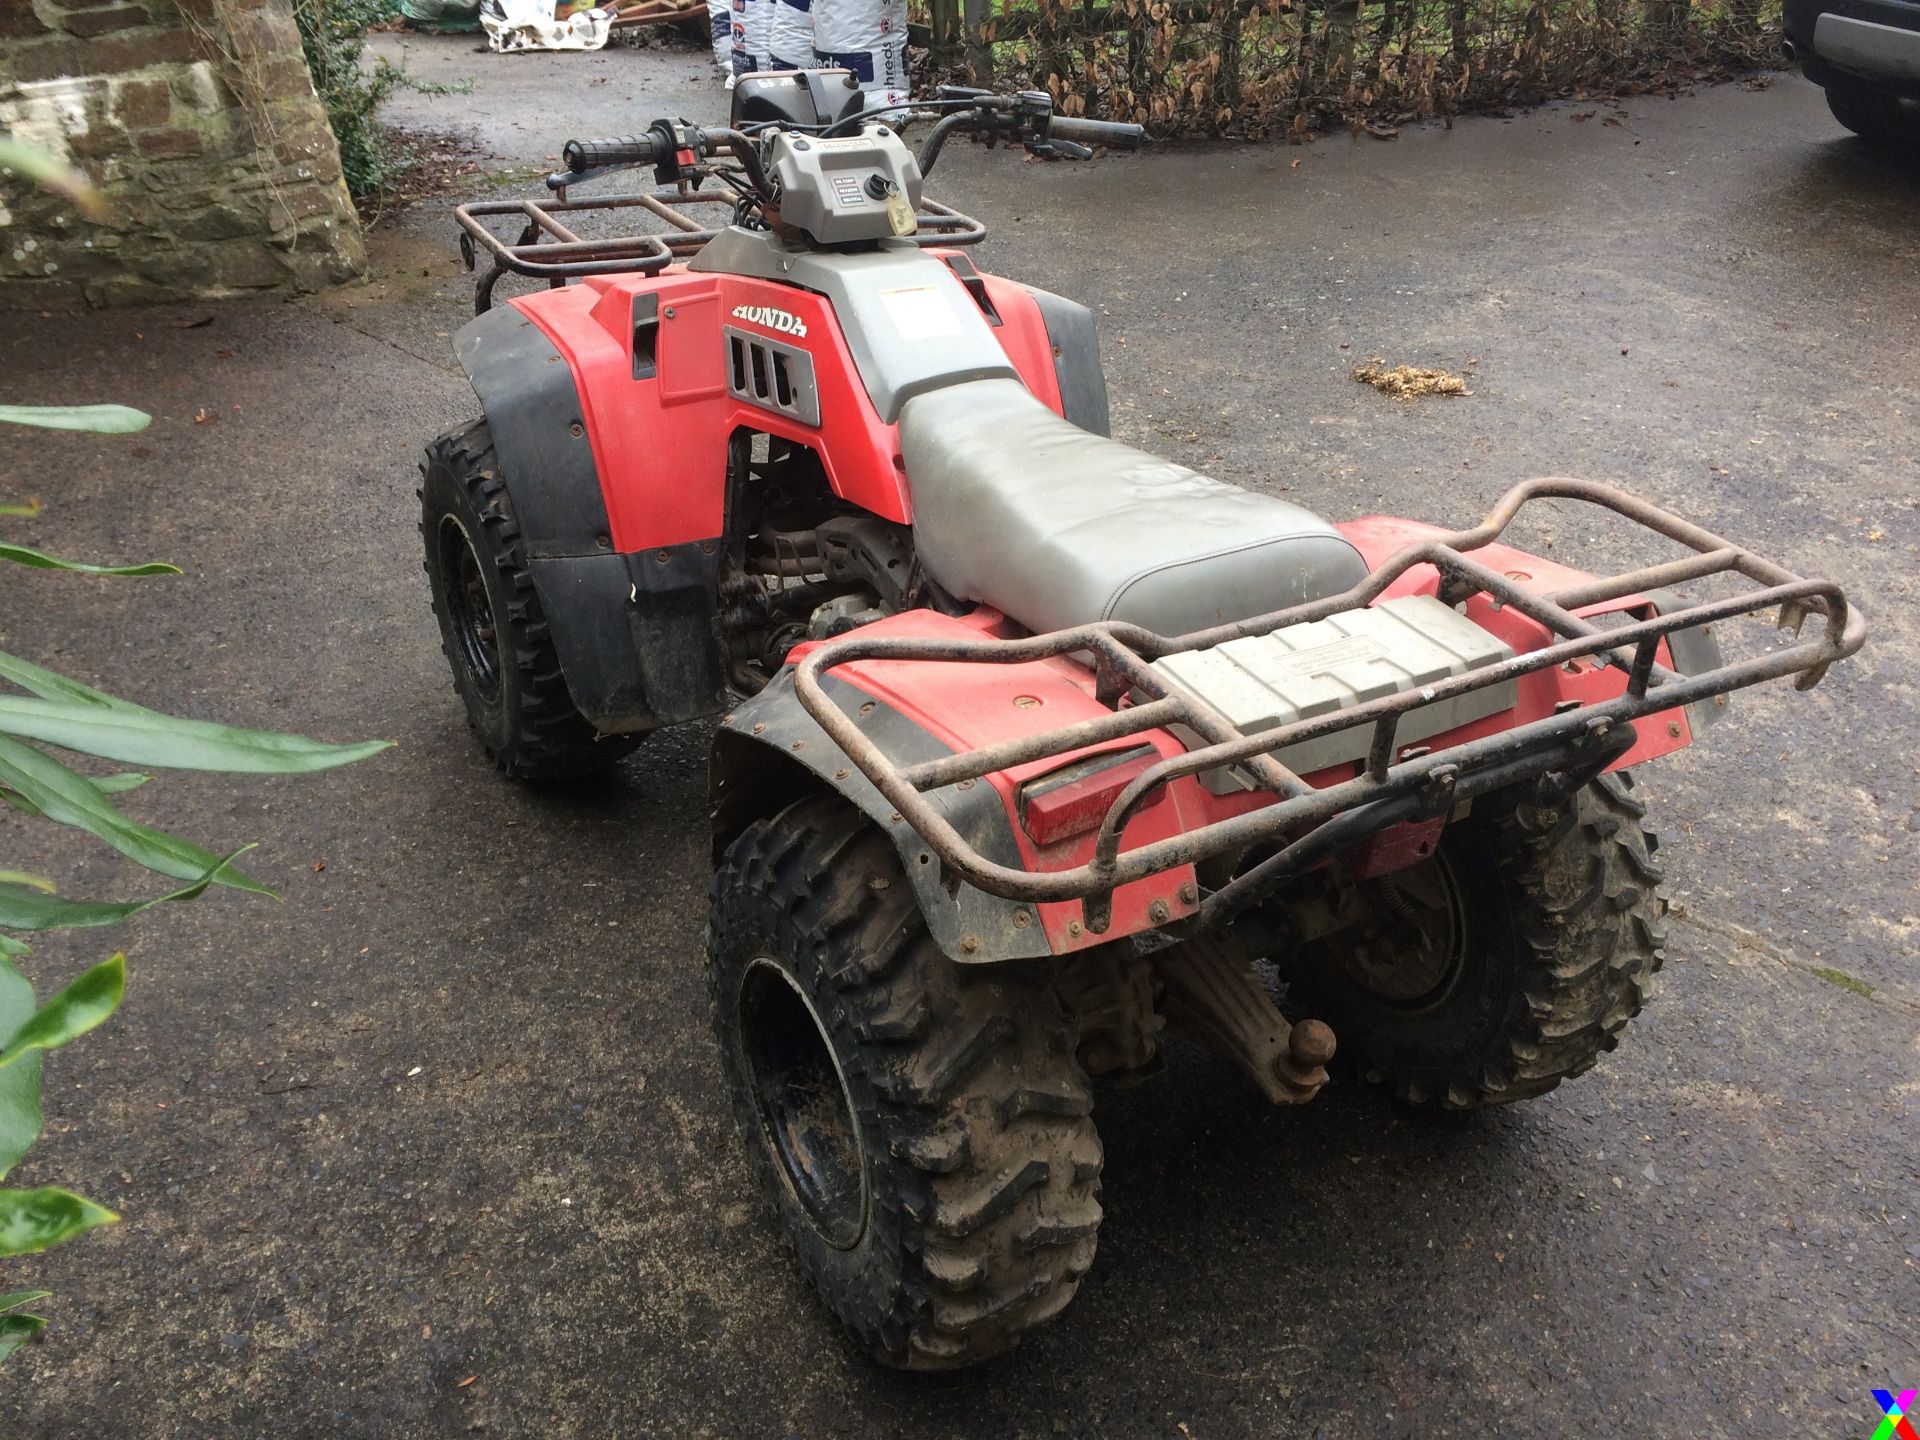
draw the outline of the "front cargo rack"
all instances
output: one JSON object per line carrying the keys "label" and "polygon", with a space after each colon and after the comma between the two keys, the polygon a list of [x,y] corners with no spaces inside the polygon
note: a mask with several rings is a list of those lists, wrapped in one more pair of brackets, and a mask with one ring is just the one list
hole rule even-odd
{"label": "front cargo rack", "polygon": [[[1080,901],[1087,930],[1108,930],[1116,887],[1232,850],[1279,843],[1281,848],[1206,896],[1189,923],[1201,930],[1225,923],[1303,871],[1392,825],[1445,813],[1458,802],[1553,772],[1590,779],[1633,747],[1635,720],[1790,675],[1807,690],[1865,641],[1865,624],[1835,583],[1801,576],[1619,489],[1595,482],[1548,476],[1510,489],[1479,526],[1406,546],[1344,593],[1172,639],[1122,622],[1098,622],[1027,638],[956,640],[850,634],[809,652],[793,680],[800,703],[947,866],[946,875],[1006,899],[1031,903]],[[1248,734],[1188,693],[1172,689],[1151,663],[1159,658],[1271,632],[1369,605],[1406,572],[1423,564],[1440,573],[1439,599],[1453,605],[1481,593],[1545,626],[1556,642],[1436,683]],[[898,766],[822,688],[833,669],[866,660],[1017,664],[1076,654],[1093,657],[1097,698],[1111,713],[980,749]],[[968,842],[928,800],[928,792],[1167,725],[1183,727],[1201,743],[1140,772],[1113,801],[1099,828],[1089,863],[1040,873],[995,863]],[[1529,501],[1577,499],[1614,512],[1696,553],[1546,594],[1532,593],[1468,554],[1497,540]],[[1568,701],[1540,720],[1436,752],[1395,750],[1397,725],[1409,711],[1585,657],[1625,673],[1625,689],[1609,701]],[[1123,851],[1120,837],[1145,800],[1173,780],[1236,765],[1279,802]],[[1819,634],[1778,651],[1685,676],[1657,662],[1659,641],[1675,632],[1773,608],[1797,638],[1809,613],[1825,617]],[[1761,587],[1603,629],[1573,610],[1719,574],[1740,575]],[[1322,789],[1313,788],[1274,756],[1290,745],[1368,724],[1376,727],[1357,775]]]}
{"label": "front cargo rack", "polygon": [[[652,192],[569,198],[569,187],[594,175],[551,176],[555,199],[519,198],[466,203],[455,208],[462,257],[468,271],[476,270],[483,251],[489,266],[476,285],[476,312],[488,310],[495,284],[508,273],[545,281],[555,289],[574,279],[596,275],[649,274],[692,257],[732,220],[740,195],[728,188],[666,187]],[[978,243],[988,233],[981,222],[934,201],[923,199],[917,211],[918,231],[908,239],[920,246],[966,246]],[[665,228],[603,238],[584,238],[569,224],[591,216],[621,213],[658,222]],[[517,238],[509,242],[491,227],[503,219],[520,223]]]}

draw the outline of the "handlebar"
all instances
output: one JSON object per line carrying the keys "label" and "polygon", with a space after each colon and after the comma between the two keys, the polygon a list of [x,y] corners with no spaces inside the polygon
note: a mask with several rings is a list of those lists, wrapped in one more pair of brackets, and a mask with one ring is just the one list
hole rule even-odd
{"label": "handlebar", "polygon": [[917,162],[923,175],[930,173],[950,135],[964,131],[983,136],[1024,142],[1031,153],[1048,158],[1091,158],[1093,144],[1129,151],[1141,149],[1147,131],[1139,125],[1056,115],[1051,96],[1045,91],[1028,91],[1006,96],[955,86],[942,86],[936,104],[966,108],[951,109],[939,119],[923,143]]}
{"label": "handlebar", "polygon": [[562,149],[562,158],[567,170],[576,175],[598,168],[620,165],[641,165],[655,163],[657,150],[656,137],[649,133],[645,135],[589,140],[568,140]]}
{"label": "handlebar", "polygon": [[[949,134],[966,129],[988,136],[1024,137],[1030,150],[1052,159],[1065,154],[1087,157],[1081,146],[1102,145],[1122,150],[1139,150],[1147,137],[1143,126],[1054,115],[1051,98],[1045,91],[1029,91],[1006,97],[958,87],[942,87],[937,104],[953,108],[941,117],[919,152],[921,174],[929,172]],[[567,174],[579,176],[624,166],[653,165],[661,185],[690,177],[698,163],[722,151],[732,153],[759,194],[769,193],[754,138],[733,129],[708,129],[660,119],[642,135],[566,141],[561,153]],[[914,111],[896,124],[910,123],[926,112]],[[817,133],[829,136],[850,117]],[[883,112],[874,111],[861,118],[878,119]],[[561,184],[558,175],[548,183]]]}
{"label": "handlebar", "polygon": [[752,138],[732,128],[703,128],[659,119],[643,135],[590,140],[569,140],[561,150],[567,173],[578,176],[620,166],[653,164],[658,182],[665,185],[688,176],[701,161],[723,152],[732,154],[758,194],[767,194],[767,179]]}
{"label": "handlebar", "polygon": [[1062,140],[1088,145],[1105,145],[1115,149],[1138,151],[1146,141],[1145,127],[1135,124],[1092,120],[1055,114],[1051,119],[1046,132],[1048,140]]}

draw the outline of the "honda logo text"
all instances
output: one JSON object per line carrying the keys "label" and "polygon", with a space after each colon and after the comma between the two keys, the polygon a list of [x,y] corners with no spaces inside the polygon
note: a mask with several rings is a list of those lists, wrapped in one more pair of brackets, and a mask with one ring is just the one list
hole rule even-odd
{"label": "honda logo text", "polygon": [[805,338],[807,334],[806,324],[796,316],[783,310],[767,306],[739,305],[732,312],[732,318],[751,322],[797,338]]}

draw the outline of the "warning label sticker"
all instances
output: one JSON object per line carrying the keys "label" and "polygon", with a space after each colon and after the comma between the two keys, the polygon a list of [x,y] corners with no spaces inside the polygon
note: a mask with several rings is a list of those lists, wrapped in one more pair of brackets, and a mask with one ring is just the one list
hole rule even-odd
{"label": "warning label sticker", "polygon": [[922,286],[881,291],[880,298],[900,337],[911,340],[931,340],[961,333],[960,323],[946,295],[934,286]]}

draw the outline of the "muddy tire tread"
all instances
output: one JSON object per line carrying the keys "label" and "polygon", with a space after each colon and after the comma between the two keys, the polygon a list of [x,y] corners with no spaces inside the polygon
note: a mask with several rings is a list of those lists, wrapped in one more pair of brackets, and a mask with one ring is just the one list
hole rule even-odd
{"label": "muddy tire tread", "polygon": [[[793,957],[815,956],[827,1000],[825,1028],[851,1042],[842,1059],[868,1146],[873,1206],[860,1266],[852,1269],[788,1223],[788,1232],[815,1288],[857,1343],[886,1363],[905,1369],[949,1369],[1002,1353],[1069,1302],[1093,1260],[1099,1221],[1100,1142],[1091,1121],[1092,1090],[1073,1057],[1073,1027],[1043,975],[1016,965],[959,967],[934,945],[889,838],[840,798],[817,795],[749,828],[733,845],[713,882],[709,944],[712,1015],[725,1053],[733,969],[723,958],[730,948],[780,933]],[[762,1185],[778,1196],[785,1182],[758,1131],[758,1112],[740,1066],[727,1064],[732,1105]]]}
{"label": "muddy tire tread", "polygon": [[1535,1098],[1590,1070],[1602,1055],[1615,1049],[1627,1024],[1645,1008],[1664,960],[1666,900],[1657,891],[1664,874],[1652,859],[1658,844],[1626,772],[1600,776],[1562,805],[1521,804],[1500,824],[1501,865],[1508,867],[1521,897],[1517,926],[1528,951],[1524,974],[1493,1051],[1450,1075],[1443,1089],[1403,1076],[1380,1076],[1405,1102],[1460,1110]]}
{"label": "muddy tire tread", "polygon": [[1468,1110],[1536,1098],[1594,1067],[1648,1002],[1663,961],[1665,901],[1659,892],[1658,843],[1627,773],[1602,776],[1572,794],[1542,788],[1485,802],[1442,838],[1442,849],[1476,908],[1467,921],[1473,971],[1450,998],[1405,1012],[1372,998],[1343,975],[1336,938],[1303,948],[1284,970],[1292,1013],[1326,1020],[1339,1038],[1338,1070],[1385,1088],[1414,1108]]}
{"label": "muddy tire tread", "polygon": [[[455,687],[467,704],[469,723],[496,769],[507,778],[535,782],[572,780],[607,770],[635,749],[642,735],[602,735],[576,708],[565,680],[546,616],[532,578],[526,548],[485,419],[449,430],[430,443],[421,466],[423,503],[428,472],[438,464],[466,494],[472,513],[480,519],[481,533],[473,536],[481,562],[491,566],[505,596],[507,632],[497,638],[500,668],[513,671],[505,740],[483,724],[456,678]],[[430,579],[436,555],[435,517],[423,508],[422,535]],[[455,672],[463,663],[436,604],[441,626],[442,648]]]}

